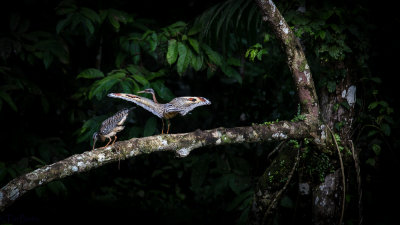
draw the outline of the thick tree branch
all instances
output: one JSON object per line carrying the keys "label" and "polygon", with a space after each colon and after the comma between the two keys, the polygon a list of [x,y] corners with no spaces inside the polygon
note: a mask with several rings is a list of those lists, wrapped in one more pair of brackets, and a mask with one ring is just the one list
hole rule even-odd
{"label": "thick tree branch", "polygon": [[280,40],[287,55],[288,65],[292,73],[293,79],[296,86],[300,102],[301,110],[302,114],[306,114],[309,122],[313,123],[318,121],[320,109],[319,111],[318,99],[310,69],[306,59],[305,54],[299,41],[275,5],[271,0],[256,0],[261,10],[263,16],[263,20],[267,22],[270,26],[278,39]]}
{"label": "thick tree branch", "polygon": [[159,135],[141,138],[133,138],[129,140],[118,142],[111,146],[105,149],[90,151],[75,155],[58,162],[48,165],[16,178],[0,189],[0,211],[2,211],[20,197],[28,191],[57,179],[60,179],[78,173],[85,172],[112,162],[133,157],[141,154],[162,151],[174,151],[178,157],[186,157],[194,149],[202,147],[243,143],[249,143],[289,139],[296,139],[309,137],[310,132],[310,128],[305,122],[287,122],[283,121],[268,125],[255,125],[247,127],[221,128],[203,131],[197,130],[190,133],[163,135]]}

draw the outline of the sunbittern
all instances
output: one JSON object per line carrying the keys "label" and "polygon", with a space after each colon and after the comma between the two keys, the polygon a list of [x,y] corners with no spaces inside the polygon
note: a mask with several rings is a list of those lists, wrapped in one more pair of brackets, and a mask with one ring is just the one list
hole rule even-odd
{"label": "sunbittern", "polygon": [[112,140],[112,137],[115,137],[113,143],[110,145],[114,144],[117,138],[116,134],[124,129],[123,125],[126,120],[128,115],[131,110],[135,108],[136,107],[132,107],[128,109],[123,109],[117,112],[117,113],[103,121],[99,130],[99,132],[95,132],[93,135],[93,150],[95,147],[96,141],[99,139],[104,142],[107,137],[109,140],[106,146],[102,147],[104,148],[108,146]]}
{"label": "sunbittern", "polygon": [[[209,100],[203,97],[179,97],[172,99],[169,103],[163,104],[158,102],[155,97],[154,90],[152,89],[146,89],[137,93],[149,93],[153,95],[153,101],[147,98],[131,94],[121,93],[112,93],[108,94],[109,97],[118,98],[128,101],[131,101],[149,111],[158,117],[162,119],[166,119],[168,124],[167,135],[169,132],[170,126],[170,122],[169,120],[178,115],[184,116],[196,107],[204,105],[210,105],[211,103]],[[163,122],[162,134],[164,127],[164,123]]]}

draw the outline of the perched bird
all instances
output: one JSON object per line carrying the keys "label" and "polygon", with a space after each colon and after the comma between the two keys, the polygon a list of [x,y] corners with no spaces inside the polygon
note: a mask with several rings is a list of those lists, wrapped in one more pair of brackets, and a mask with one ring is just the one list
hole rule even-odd
{"label": "perched bird", "polygon": [[[195,108],[199,106],[206,105],[210,105],[211,103],[208,99],[201,97],[178,97],[173,99],[168,103],[164,104],[158,103],[155,97],[154,89],[146,89],[137,93],[150,93],[153,97],[153,101],[147,98],[131,94],[123,93],[112,93],[108,94],[109,97],[118,98],[128,101],[131,101],[149,111],[158,117],[162,119],[166,119],[168,124],[167,135],[169,132],[170,126],[170,122],[169,120],[178,115],[184,116]],[[163,121],[162,135],[164,128],[164,123]]]}
{"label": "perched bird", "polygon": [[93,135],[93,150],[95,147],[96,141],[99,139],[104,142],[107,137],[109,140],[107,144],[104,148],[108,146],[112,140],[112,137],[115,137],[113,143],[110,145],[114,144],[117,138],[116,134],[124,129],[123,125],[126,120],[128,115],[131,110],[135,108],[136,107],[132,107],[128,109],[122,109],[112,116],[108,118],[104,121],[102,123],[99,132],[95,132]]}

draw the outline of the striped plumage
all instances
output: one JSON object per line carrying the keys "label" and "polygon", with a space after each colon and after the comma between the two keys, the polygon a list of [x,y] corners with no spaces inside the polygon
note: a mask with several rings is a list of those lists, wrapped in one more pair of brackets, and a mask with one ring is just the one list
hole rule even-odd
{"label": "striped plumage", "polygon": [[[162,119],[167,119],[168,124],[168,128],[167,133],[169,132],[170,122],[168,120],[178,115],[184,116],[185,115],[196,107],[204,105],[209,105],[212,103],[208,99],[201,97],[179,97],[175,98],[168,103],[164,104],[158,102],[155,97],[154,91],[151,89],[146,89],[137,93],[150,93],[153,97],[153,101],[147,98],[131,94],[121,93],[112,93],[108,94],[109,97],[118,98],[128,101],[133,102],[138,105],[149,111],[158,117]],[[163,134],[163,128],[162,131]]]}
{"label": "striped plumage", "polygon": [[104,142],[107,137],[109,141],[105,147],[107,147],[110,143],[112,139],[112,137],[116,137],[115,138],[112,144],[116,141],[117,137],[116,134],[124,129],[123,125],[126,120],[128,115],[131,110],[135,108],[136,107],[132,107],[128,109],[123,109],[117,112],[117,113],[103,121],[99,130],[99,131],[94,133],[93,136],[93,149],[95,148],[95,144],[98,139],[99,139]]}

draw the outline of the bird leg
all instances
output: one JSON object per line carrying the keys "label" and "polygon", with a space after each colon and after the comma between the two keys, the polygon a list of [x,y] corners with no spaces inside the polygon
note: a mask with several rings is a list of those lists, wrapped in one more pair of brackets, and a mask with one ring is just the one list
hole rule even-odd
{"label": "bird leg", "polygon": [[169,132],[170,126],[171,124],[169,120],[167,119],[168,128],[167,131],[167,135]]}
{"label": "bird leg", "polygon": [[115,138],[111,145],[113,145],[117,139],[117,136],[115,134]]}
{"label": "bird leg", "polygon": [[161,118],[162,120],[162,134],[164,134],[163,131],[164,127],[164,123],[163,118]]}
{"label": "bird leg", "polygon": [[107,146],[102,147],[105,148],[109,145],[112,140],[112,138],[111,137],[107,137],[109,138],[109,142],[105,145]]}

